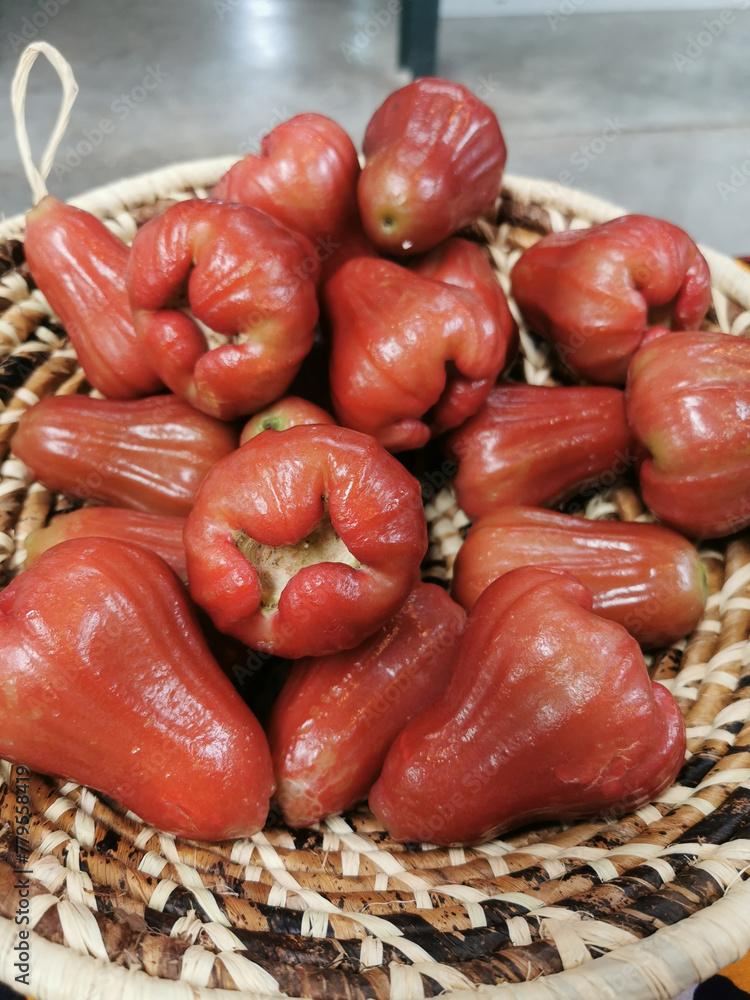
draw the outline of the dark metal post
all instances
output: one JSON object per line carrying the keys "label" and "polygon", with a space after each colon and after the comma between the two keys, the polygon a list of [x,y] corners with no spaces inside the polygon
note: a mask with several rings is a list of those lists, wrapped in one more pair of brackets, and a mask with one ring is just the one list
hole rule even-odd
{"label": "dark metal post", "polygon": [[401,68],[411,70],[415,78],[435,75],[438,17],[438,0],[403,0],[400,28],[399,63]]}

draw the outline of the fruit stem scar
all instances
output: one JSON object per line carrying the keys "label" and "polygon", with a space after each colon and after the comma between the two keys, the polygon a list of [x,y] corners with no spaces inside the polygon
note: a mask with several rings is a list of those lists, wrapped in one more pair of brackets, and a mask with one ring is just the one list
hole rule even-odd
{"label": "fruit stem scar", "polygon": [[295,543],[279,546],[272,546],[261,543],[252,538],[242,529],[232,532],[232,538],[239,551],[257,570],[261,591],[261,613],[272,614],[277,610],[280,597],[289,580],[305,567],[322,563],[340,563],[357,570],[361,568],[361,563],[350,551],[333,526],[330,516],[327,498],[324,498],[324,511],[320,521],[309,535]]}

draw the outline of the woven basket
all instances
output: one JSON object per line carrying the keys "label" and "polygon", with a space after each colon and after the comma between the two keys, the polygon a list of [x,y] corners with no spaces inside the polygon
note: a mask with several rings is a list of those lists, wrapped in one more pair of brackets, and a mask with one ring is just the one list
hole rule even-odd
{"label": "woven basket", "polygon": [[[743,880],[750,858],[750,540],[748,534],[702,548],[710,591],[703,619],[691,636],[653,659],[650,672],[673,692],[686,717],[689,753],[677,782],[653,803],[619,820],[531,827],[477,847],[449,849],[392,843],[365,807],[304,832],[273,825],[248,840],[215,844],[192,842],[161,833],[82,786],[31,773],[0,761],[0,979],[42,1000],[267,998],[281,994],[322,1000],[482,996],[526,1000],[666,1000],[741,956],[750,946],[750,883]],[[44,395],[90,392],[63,330],[31,280],[23,257],[23,218],[0,223],[0,381],[5,402],[0,414],[0,570],[4,582],[23,569],[25,536],[71,502],[44,489],[12,453],[12,435],[21,414]],[[616,207],[550,183],[507,177],[493,217],[482,221],[473,234],[488,244],[502,287],[518,254],[545,232],[588,226],[622,214]],[[206,195],[232,158],[174,166],[95,190],[73,202],[93,212],[128,241],[138,226],[175,200]],[[715,302],[705,328],[750,335],[750,274],[719,254],[704,250],[712,269]],[[448,580],[468,522],[448,488],[426,505],[432,544],[424,567],[427,578]],[[588,502],[588,517],[649,519],[632,487],[616,482]],[[554,384],[558,377],[551,354],[521,325],[522,357],[518,371],[533,384]],[[19,983],[19,928],[29,926],[30,972],[25,984]],[[31,816],[28,844],[19,843],[15,824],[27,794]]]}

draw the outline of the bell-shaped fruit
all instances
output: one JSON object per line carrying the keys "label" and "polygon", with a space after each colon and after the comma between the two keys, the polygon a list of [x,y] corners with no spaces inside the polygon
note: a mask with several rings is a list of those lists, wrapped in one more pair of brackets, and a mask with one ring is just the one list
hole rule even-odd
{"label": "bell-shaped fruit", "polygon": [[454,666],[455,648],[465,626],[466,614],[439,586],[419,582],[394,618],[354,649],[323,657],[308,657],[296,662],[274,705],[267,730],[278,784],[276,800],[290,826],[307,826],[327,816],[344,811],[366,797],[378,775],[390,745],[409,719],[435,700],[444,691]]}
{"label": "bell-shaped fruit", "polygon": [[552,387],[516,384],[495,385],[477,412],[448,438],[449,451],[458,464],[455,486],[459,505],[472,519],[498,507],[513,504],[553,505],[574,494],[578,489],[596,482],[600,476],[609,477],[609,485],[632,468],[636,458],[625,416],[624,394],[618,389],[592,386]]}
{"label": "bell-shaped fruit", "polygon": [[356,646],[392,618],[412,591],[427,547],[427,532],[419,482],[371,437],[339,426],[301,424],[281,431],[267,430],[252,438],[213,468],[200,488],[184,530],[190,591],[197,603],[207,611],[218,628],[259,650],[290,658],[325,655]]}
{"label": "bell-shaped fruit", "polygon": [[637,440],[649,452],[640,469],[640,484],[645,503],[666,523],[693,538],[723,537],[750,526],[750,338],[709,333],[671,333],[657,328],[653,329],[632,362],[628,377],[627,416]]}
{"label": "bell-shaped fruit", "polygon": [[359,208],[365,231],[379,249],[390,254],[412,254],[427,251],[476,219],[497,199],[506,159],[506,147],[495,113],[462,84],[438,78],[422,78],[392,93],[375,112],[367,127],[363,146],[366,162],[358,183]]}
{"label": "bell-shaped fruit", "polygon": [[505,297],[487,259],[478,246],[460,238],[449,240],[412,269],[390,261],[361,258],[347,262],[328,283],[324,292],[332,328],[330,383],[334,409],[342,424],[373,435],[391,452],[421,447],[434,435],[458,426],[476,411],[516,349],[516,330]]}
{"label": "bell-shaped fruit", "polygon": [[24,251],[33,279],[62,323],[89,382],[107,398],[128,399],[152,394],[162,388],[162,382],[149,365],[137,340],[125,282],[125,274],[130,251],[102,222],[90,213],[66,204],[48,194],[27,215],[24,242]]}
{"label": "bell-shaped fruit", "polygon": [[678,706],[664,686],[651,681],[639,647],[621,626],[592,614],[589,591],[571,575],[531,567],[518,570],[491,585],[473,608],[458,650],[455,672],[444,695],[407,725],[392,746],[369,800],[374,813],[395,840],[454,845],[487,840],[506,830],[544,819],[567,821],[601,814],[620,815],[638,808],[656,796],[675,779],[685,755],[685,728]]}
{"label": "bell-shaped fruit", "polygon": [[187,581],[185,552],[182,538],[185,518],[173,516],[154,514],[117,507],[99,506],[89,506],[58,515],[43,527],[31,532],[25,540],[26,557],[25,565],[27,569],[36,563],[43,553],[54,546],[69,540],[94,537],[111,538],[145,547],[159,555],[182,580]]}
{"label": "bell-shaped fruit", "polygon": [[47,488],[84,500],[93,499],[105,504],[165,515],[187,516],[201,482],[215,462],[237,448],[238,434],[230,425],[200,412],[175,396],[165,395],[129,401],[100,400],[84,396],[49,396],[30,408],[21,419],[13,441],[14,452]]}
{"label": "bell-shaped fruit", "polygon": [[694,546],[681,535],[661,525],[588,519],[527,506],[502,506],[481,516],[472,526],[454,564],[452,594],[468,611],[492,581],[516,568],[530,565],[569,571],[591,591],[595,612],[624,626],[644,647],[662,647],[683,638],[697,625],[703,611],[707,594],[705,568]]}
{"label": "bell-shaped fruit", "polygon": [[303,113],[278,124],[262,141],[260,155],[250,154],[231,167],[214,188],[213,196],[259,209],[307,238],[312,246],[314,256],[326,275],[354,254],[373,252],[362,233],[357,203],[357,183],[360,173],[359,159],[352,140],[343,128],[330,118],[316,113]]}
{"label": "bell-shaped fruit", "polygon": [[697,329],[712,302],[708,264],[687,232],[667,222],[646,216],[629,214],[587,229],[574,229],[547,235],[521,255],[511,274],[513,295],[529,327],[552,343],[559,360],[577,375],[594,382],[624,384],[630,360],[650,327],[662,324],[679,331]]}
{"label": "bell-shaped fruit", "polygon": [[111,796],[157,829],[182,836],[210,840],[250,836],[263,827],[274,786],[270,753],[262,729],[209,652],[183,586],[157,555],[143,548],[108,539],[95,538],[65,542],[50,550],[0,594],[0,755],[36,770],[76,781]]}
{"label": "bell-shaped fruit", "polygon": [[[274,401],[287,390],[313,344],[318,312],[316,285],[321,265],[309,240],[256,208],[212,199],[193,199],[176,203],[145,224],[134,238],[126,278],[136,331],[144,353],[169,388],[202,412],[227,420],[252,413]],[[191,314],[179,307],[186,297]]]}

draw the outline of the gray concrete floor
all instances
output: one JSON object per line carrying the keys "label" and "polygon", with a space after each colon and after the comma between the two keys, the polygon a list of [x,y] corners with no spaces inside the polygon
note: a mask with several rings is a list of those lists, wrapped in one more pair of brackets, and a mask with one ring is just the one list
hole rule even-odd
{"label": "gray concrete floor", "polygon": [[[0,0],[0,211],[9,215],[28,207],[29,194],[15,146],[8,93],[18,54],[28,38],[50,40],[72,63],[81,90],[48,187],[59,196],[70,196],[109,181],[182,160],[257,149],[260,136],[283,118],[308,109],[336,117],[359,144],[369,116],[385,95],[408,79],[396,69],[397,24],[388,0]],[[724,12],[594,15],[557,0],[550,0],[551,16],[442,21],[440,32],[438,72],[467,84],[497,111],[509,146],[508,171],[564,181],[631,209],[665,217],[687,229],[696,239],[730,254],[750,254],[750,111],[748,100],[750,13],[729,0]],[[57,110],[57,77],[40,59],[32,74],[27,111],[33,148],[41,152]],[[83,141],[93,147],[82,159],[69,151]]]}

